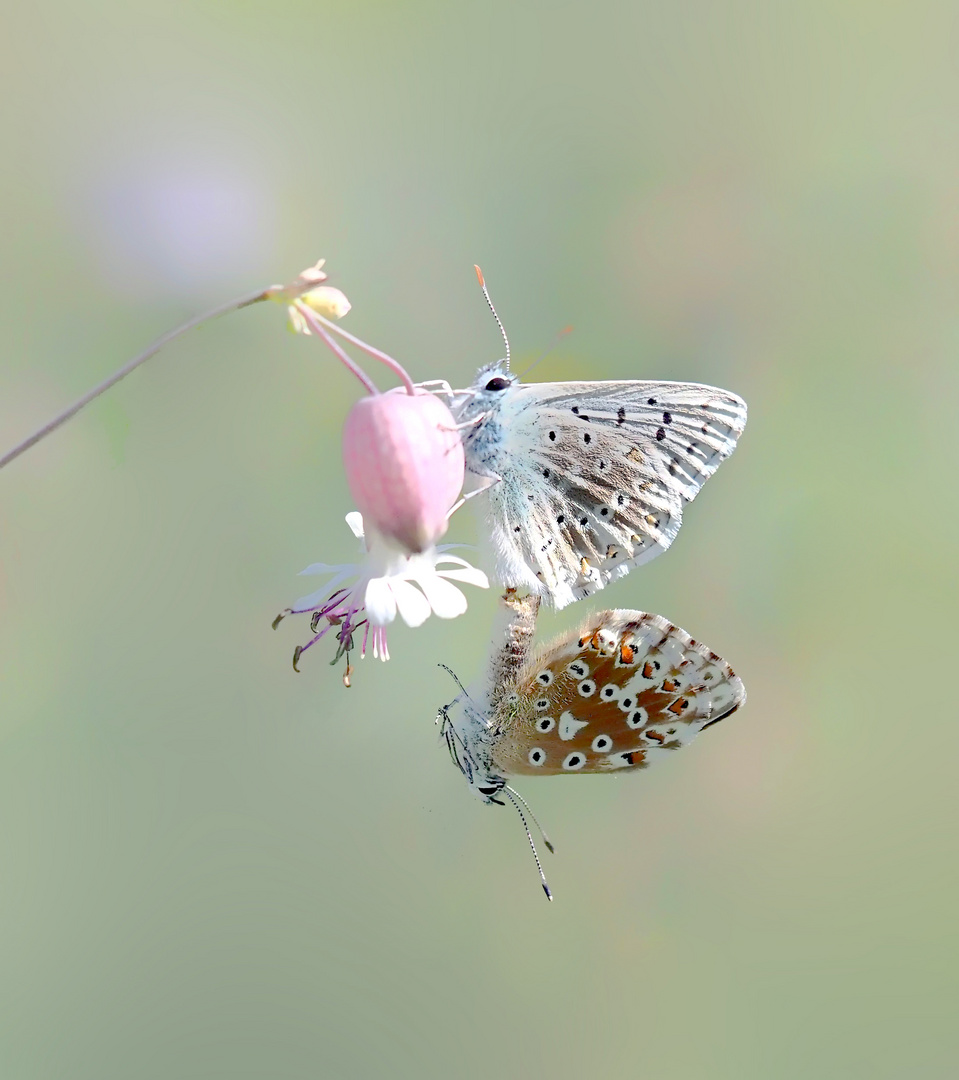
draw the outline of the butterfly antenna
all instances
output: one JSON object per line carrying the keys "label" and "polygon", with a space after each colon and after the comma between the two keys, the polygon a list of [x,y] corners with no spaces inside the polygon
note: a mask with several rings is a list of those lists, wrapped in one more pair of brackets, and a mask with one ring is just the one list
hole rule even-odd
{"label": "butterfly antenna", "polygon": [[506,368],[509,369],[510,365],[510,349],[508,340],[505,329],[497,313],[489,295],[482,272],[479,266],[474,264],[474,268],[480,285],[487,303],[501,332],[504,342],[506,353]]}
{"label": "butterfly antenna", "polygon": [[447,672],[453,679],[464,694],[469,697],[468,693],[456,674],[446,665],[441,662],[438,666]]}
{"label": "butterfly antenna", "polygon": [[548,900],[552,901],[553,898],[551,893],[525,816],[518,801],[514,796],[512,789],[507,786],[503,789],[519,814],[522,822],[534,857],[541,880],[543,889]]}
{"label": "butterfly antenna", "polygon": [[546,349],[520,374],[519,378],[521,381],[543,360],[556,348],[563,337],[572,332],[574,328],[570,325],[559,331],[554,337]]}
{"label": "butterfly antenna", "polygon": [[554,847],[536,816],[527,802],[519,792],[507,785],[506,789],[514,795],[523,805],[526,809],[534,823],[541,833],[544,844],[551,853],[555,852]]}

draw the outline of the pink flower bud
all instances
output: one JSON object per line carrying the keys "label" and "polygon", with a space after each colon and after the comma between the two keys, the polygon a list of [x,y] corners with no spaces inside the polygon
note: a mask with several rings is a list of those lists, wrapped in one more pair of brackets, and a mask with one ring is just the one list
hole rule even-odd
{"label": "pink flower bud", "polygon": [[347,416],[343,437],[343,458],[349,489],[366,522],[386,538],[394,540],[410,552],[423,552],[446,532],[448,513],[461,492],[464,480],[464,455],[460,436],[450,410],[438,396],[419,389],[412,396],[401,386],[382,394],[373,394],[358,401]]}

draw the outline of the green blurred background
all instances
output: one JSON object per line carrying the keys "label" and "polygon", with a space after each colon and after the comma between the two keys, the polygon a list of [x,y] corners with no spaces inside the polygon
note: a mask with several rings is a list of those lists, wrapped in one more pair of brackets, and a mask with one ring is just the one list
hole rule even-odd
{"label": "green blurred background", "polygon": [[[145,3],[54,0],[6,7],[1,19],[3,287],[0,291],[0,449],[4,449],[167,328],[228,296],[292,276],[321,255],[355,305],[346,325],[407,363],[414,376],[463,383],[502,348],[471,271],[480,262],[522,365],[569,322],[576,327],[535,378],[679,378],[721,383],[747,398],[751,419],[739,450],[700,495],[673,550],[594,601],[662,612],[730,659],[750,690],[746,709],[673,761],[638,777],[531,781],[520,785],[558,844],[547,866],[557,902],[546,905],[515,815],[480,805],[437,744],[434,711],[455,693],[440,660],[469,680],[480,665],[496,597],[472,591],[465,618],[391,633],[392,663],[364,662],[348,692],[318,649],[290,670],[305,624],[269,622],[300,591],[303,565],[352,558],[338,428],[359,387],[316,342],[287,335],[280,309],[251,308],[178,343],[0,476],[0,1073],[1,1080],[501,1076],[703,1078],[956,1076],[956,707],[942,696],[957,672],[956,438],[959,326],[959,11],[954,4],[728,0],[685,3]],[[476,536],[469,513],[456,518],[454,539]],[[545,622],[552,631],[581,617],[575,608]]]}

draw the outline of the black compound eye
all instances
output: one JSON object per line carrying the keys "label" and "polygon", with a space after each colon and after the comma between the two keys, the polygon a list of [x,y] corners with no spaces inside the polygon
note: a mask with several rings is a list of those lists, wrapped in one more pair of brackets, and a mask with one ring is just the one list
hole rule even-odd
{"label": "black compound eye", "polygon": [[485,787],[479,787],[478,790],[480,793],[486,796],[490,796],[496,793],[497,789],[496,787],[487,786]]}
{"label": "black compound eye", "polygon": [[511,381],[507,378],[500,376],[492,379],[486,384],[485,389],[487,391],[496,392],[506,390],[511,385]]}

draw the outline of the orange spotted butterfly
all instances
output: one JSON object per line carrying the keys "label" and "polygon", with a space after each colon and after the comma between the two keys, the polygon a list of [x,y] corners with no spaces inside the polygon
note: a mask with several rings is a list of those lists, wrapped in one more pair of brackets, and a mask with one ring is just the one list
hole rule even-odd
{"label": "orange spotted butterfly", "polygon": [[511,774],[607,773],[639,769],[689,743],[700,731],[736,711],[745,701],[744,685],[724,660],[661,616],[633,610],[611,610],[590,615],[581,629],[538,649],[532,648],[539,597],[519,598],[509,591],[504,597],[487,672],[479,686],[463,692],[438,714],[449,753],[476,795],[485,802],[504,805],[499,795],[508,797],[522,818],[547,897],[552,899],[523,811],[526,802],[506,781]]}

